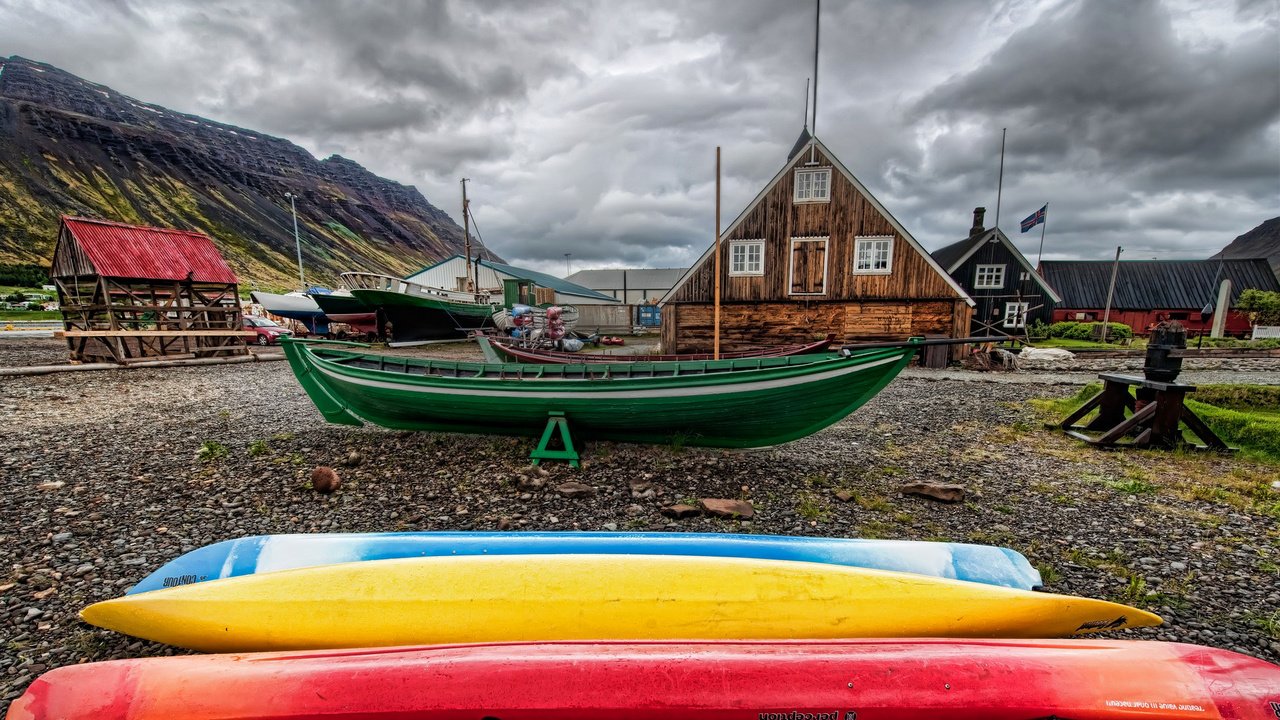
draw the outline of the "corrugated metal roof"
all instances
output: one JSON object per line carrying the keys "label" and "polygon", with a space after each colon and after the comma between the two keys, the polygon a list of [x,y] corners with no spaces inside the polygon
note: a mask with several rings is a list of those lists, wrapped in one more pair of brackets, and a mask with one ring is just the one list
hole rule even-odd
{"label": "corrugated metal roof", "polygon": [[[479,263],[483,266],[510,277],[531,281],[539,286],[552,289],[559,293],[605,300],[612,302],[620,302],[615,298],[595,291],[564,279],[558,278],[545,273],[480,258]],[[423,268],[405,277],[409,279],[464,256],[455,254]]]}
{"label": "corrugated metal roof", "polygon": [[191,280],[196,282],[237,283],[237,279],[209,237],[200,232],[135,226],[102,220],[64,216],[62,222],[101,276],[110,277],[167,280]]}
{"label": "corrugated metal roof", "polygon": [[[1265,259],[1224,260],[1120,261],[1112,308],[1134,310],[1175,309],[1198,309],[1216,301],[1217,289],[1223,279],[1232,280],[1231,301],[1233,305],[1243,290],[1252,288],[1267,291],[1280,291],[1280,285]],[[1043,261],[1041,265],[1041,275],[1063,298],[1058,307],[1076,309],[1105,308],[1114,261]]]}
{"label": "corrugated metal roof", "polygon": [[596,290],[623,290],[625,273],[625,287],[635,290],[660,290],[664,292],[674,286],[681,276],[686,272],[687,268],[644,268],[608,269],[581,270],[567,277],[566,281]]}
{"label": "corrugated metal roof", "polygon": [[969,249],[975,244],[985,242],[985,232],[981,237],[970,237],[945,246],[931,253],[932,257],[937,261],[940,266],[947,270],[951,268],[953,264],[966,254]]}

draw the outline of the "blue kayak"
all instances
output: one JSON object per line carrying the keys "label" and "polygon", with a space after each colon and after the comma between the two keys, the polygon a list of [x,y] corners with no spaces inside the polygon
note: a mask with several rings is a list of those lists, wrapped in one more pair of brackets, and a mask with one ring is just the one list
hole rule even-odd
{"label": "blue kayak", "polygon": [[730,557],[814,562],[911,573],[1024,589],[1038,589],[1042,583],[1039,572],[1018,552],[1000,547],[954,543],[890,540],[848,539],[705,533],[539,532],[394,532],[354,534],[287,534],[254,536],[212,544],[186,553],[159,568],[128,591],[132,594],[211,580],[299,568],[358,561],[439,556],[559,554],[613,554]]}

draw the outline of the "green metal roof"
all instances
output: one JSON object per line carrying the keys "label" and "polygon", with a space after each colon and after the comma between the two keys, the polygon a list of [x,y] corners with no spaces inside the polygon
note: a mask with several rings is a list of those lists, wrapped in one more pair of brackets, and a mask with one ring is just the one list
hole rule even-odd
{"label": "green metal roof", "polygon": [[[540,272],[484,259],[479,259],[480,264],[500,273],[535,283],[539,286],[552,289],[559,293],[581,297],[605,300],[612,302],[621,302],[615,298],[569,281]],[[405,277],[410,277],[464,256],[456,254],[419,269]]]}

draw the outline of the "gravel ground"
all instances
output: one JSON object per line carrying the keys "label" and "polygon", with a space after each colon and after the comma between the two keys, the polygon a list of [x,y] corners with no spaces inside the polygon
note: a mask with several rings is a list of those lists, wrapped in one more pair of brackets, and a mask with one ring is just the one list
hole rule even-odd
{"label": "gravel ground", "polygon": [[[1276,662],[1280,657],[1280,495],[1270,487],[1277,469],[1237,458],[1159,453],[1098,451],[1042,429],[1029,398],[1068,396],[1093,374],[910,371],[851,417],[809,438],[766,450],[732,451],[590,443],[581,471],[559,465],[529,469],[531,440],[402,432],[325,425],[282,361],[207,367],[73,373],[0,379],[0,484],[6,491],[0,510],[0,639],[0,701],[8,702],[45,669],[84,661],[181,652],[80,624],[75,613],[89,603],[118,595],[163,561],[201,545],[251,533],[471,529],[643,529],[889,537],[996,543],[1018,549],[1040,568],[1053,592],[1115,599],[1155,610],[1167,619],[1166,626],[1116,634],[1121,637],[1178,640],[1228,648]],[[758,513],[751,522],[704,518],[670,521],[658,512],[664,505],[706,497],[749,498]],[[0,366],[61,362],[63,347],[51,340],[0,341]],[[899,494],[901,483],[915,480],[963,483],[967,501],[952,506]],[[331,497],[311,492],[306,478],[316,465],[337,466],[345,485]],[[596,487],[594,496],[563,498],[552,488],[572,478]],[[1231,381],[1278,382],[1275,371],[1218,372]],[[413,352],[468,358],[473,347],[453,344]],[[196,453],[207,440],[226,446],[226,457],[201,462]],[[651,490],[632,491],[631,481],[649,482]],[[839,489],[856,493],[848,503],[835,497]]]}

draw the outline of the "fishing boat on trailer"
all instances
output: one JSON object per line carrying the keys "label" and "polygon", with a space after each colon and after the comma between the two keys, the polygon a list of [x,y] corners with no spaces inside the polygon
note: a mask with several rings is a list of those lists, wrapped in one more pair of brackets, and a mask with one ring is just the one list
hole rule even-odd
{"label": "fishing boat on trailer", "polygon": [[328,289],[312,287],[306,292],[292,292],[285,294],[279,294],[256,291],[249,293],[253,302],[262,306],[265,311],[273,315],[297,321],[303,325],[309,333],[325,335],[329,332],[329,319],[313,298],[318,294],[327,293]]}
{"label": "fishing boat on trailer", "polygon": [[395,429],[531,436],[542,434],[553,418],[562,417],[577,438],[664,444],[677,439],[686,444],[720,447],[757,447],[773,445],[807,436],[847,416],[891,382],[926,341],[915,340],[891,346],[817,355],[672,362],[634,362],[566,365],[488,364],[377,355],[351,349],[366,347],[355,343],[286,341],[282,342],[293,372],[327,421],[358,426],[366,422]]}
{"label": "fishing boat on trailer", "polygon": [[366,306],[381,311],[390,325],[391,345],[400,346],[436,340],[463,338],[473,329],[493,326],[492,315],[500,307],[487,292],[454,291],[423,285],[406,280],[378,274],[351,272],[341,275],[354,296]]}
{"label": "fishing boat on trailer", "polygon": [[[705,361],[715,359],[712,353],[678,355],[674,354],[617,354],[564,352],[546,348],[526,348],[505,340],[479,335],[476,340],[488,362],[509,362],[539,364],[564,364],[589,363]],[[835,340],[835,334],[828,334],[824,340],[811,343],[749,349],[732,352],[722,352],[719,359],[724,360],[764,357],[783,357],[824,352]]]}

